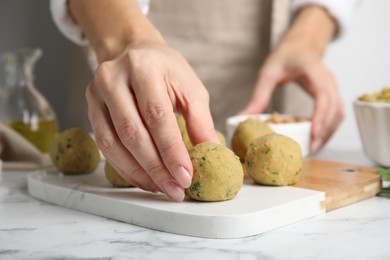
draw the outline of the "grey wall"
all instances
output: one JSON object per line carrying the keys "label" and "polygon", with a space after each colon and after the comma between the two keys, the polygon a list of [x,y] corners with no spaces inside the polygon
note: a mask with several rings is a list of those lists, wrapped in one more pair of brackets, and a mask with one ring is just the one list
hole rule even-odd
{"label": "grey wall", "polygon": [[[49,8],[49,0],[43,0],[35,1],[29,0],[0,0],[0,54],[5,51],[23,47],[41,48],[43,51],[43,55],[36,65],[35,70],[35,86],[42,92],[52,105],[60,121],[60,125],[62,129],[74,126],[88,128],[88,122],[82,121],[81,118],[85,118],[86,111],[72,111],[72,105],[84,102],[84,89],[89,76],[89,71],[85,71],[85,66],[80,67],[80,62],[83,66],[84,59],[83,54],[80,49],[71,43],[60,34],[52,20]],[[80,96],[70,95],[68,89],[74,87],[80,88]]]}

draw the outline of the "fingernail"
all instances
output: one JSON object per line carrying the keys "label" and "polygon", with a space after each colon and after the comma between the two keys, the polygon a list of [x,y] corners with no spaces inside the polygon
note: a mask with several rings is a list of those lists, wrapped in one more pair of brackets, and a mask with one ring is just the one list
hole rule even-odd
{"label": "fingernail", "polygon": [[182,166],[178,166],[174,169],[173,174],[175,178],[183,188],[188,188],[191,184],[192,179],[190,173]]}
{"label": "fingernail", "polygon": [[164,185],[165,192],[169,197],[178,202],[183,200],[185,195],[184,194],[184,190],[178,186],[175,182],[171,181],[167,181]]}
{"label": "fingernail", "polygon": [[317,152],[318,152],[321,147],[323,142],[322,141],[321,139],[316,139],[312,144],[311,148],[312,152],[316,153]]}

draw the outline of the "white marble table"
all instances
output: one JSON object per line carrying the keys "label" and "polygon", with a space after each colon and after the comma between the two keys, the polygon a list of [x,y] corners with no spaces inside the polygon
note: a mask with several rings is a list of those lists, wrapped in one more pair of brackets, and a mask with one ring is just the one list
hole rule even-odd
{"label": "white marble table", "polygon": [[[239,239],[204,239],[177,235],[155,231],[71,210],[42,202],[28,196],[26,189],[12,188],[9,182],[0,186],[0,259],[172,259],[227,259],[249,260],[254,259],[390,259],[390,198],[377,197],[346,207],[332,211],[326,214],[256,236]],[[336,160],[367,165],[372,163],[358,150],[338,150],[326,149],[316,157],[324,159]]]}

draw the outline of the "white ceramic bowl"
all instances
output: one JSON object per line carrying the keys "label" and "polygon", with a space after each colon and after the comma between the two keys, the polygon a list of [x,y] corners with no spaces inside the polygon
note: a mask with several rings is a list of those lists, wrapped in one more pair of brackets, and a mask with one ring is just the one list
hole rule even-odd
{"label": "white ceramic bowl", "polygon": [[[270,127],[277,133],[287,136],[291,138],[300,144],[303,156],[305,157],[309,155],[310,151],[310,141],[311,121],[301,121],[303,122],[287,123],[269,123]],[[272,115],[270,114],[258,114],[254,115],[241,115],[230,117],[226,120],[226,124],[227,142],[230,147],[231,145],[231,140],[234,133],[236,127],[242,122],[249,118],[257,118],[263,121],[268,120]],[[280,116],[285,118],[292,117],[290,116],[281,114]]]}
{"label": "white ceramic bowl", "polygon": [[390,167],[390,103],[384,103],[368,102],[356,100],[353,104],[355,113],[355,116],[364,150],[367,156],[374,162],[382,166]]}

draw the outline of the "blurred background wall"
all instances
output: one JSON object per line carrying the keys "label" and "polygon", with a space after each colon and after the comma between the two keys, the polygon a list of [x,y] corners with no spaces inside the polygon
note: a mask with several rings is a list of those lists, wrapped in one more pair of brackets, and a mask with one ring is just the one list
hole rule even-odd
{"label": "blurred background wall", "polygon": [[362,94],[379,90],[385,86],[390,86],[390,18],[389,14],[390,8],[390,1],[386,0],[378,0],[374,1],[366,0],[362,0],[360,6],[355,14],[352,27],[345,38],[331,44],[325,57],[325,61],[335,74],[339,84],[342,97],[344,101],[346,114],[345,119],[341,126],[328,145],[329,149],[338,144],[342,144],[346,147],[356,148],[356,145],[361,148],[360,142],[356,142],[359,136],[352,105],[354,99]]}
{"label": "blurred background wall", "polygon": [[[56,29],[51,19],[48,0],[33,1],[29,0],[0,0],[0,52],[20,47],[39,47],[43,49],[43,56],[36,66],[36,84],[39,89],[51,102],[59,118],[62,129],[74,126],[78,126],[88,129],[90,125],[86,121],[86,109],[74,111],[72,104],[84,103],[84,89],[91,76],[83,58],[83,50],[66,40]],[[346,118],[337,132],[328,144],[328,148],[341,143],[348,147],[360,145],[358,141],[358,132],[355,122],[352,105],[352,101],[362,93],[376,91],[385,86],[390,86],[390,31],[389,27],[390,21],[390,0],[378,0],[374,1],[364,0],[361,4],[355,15],[352,28],[344,38],[331,44],[325,57],[325,62],[333,71],[337,77],[346,112]],[[74,87],[78,89],[79,93],[68,94],[67,88]]]}

